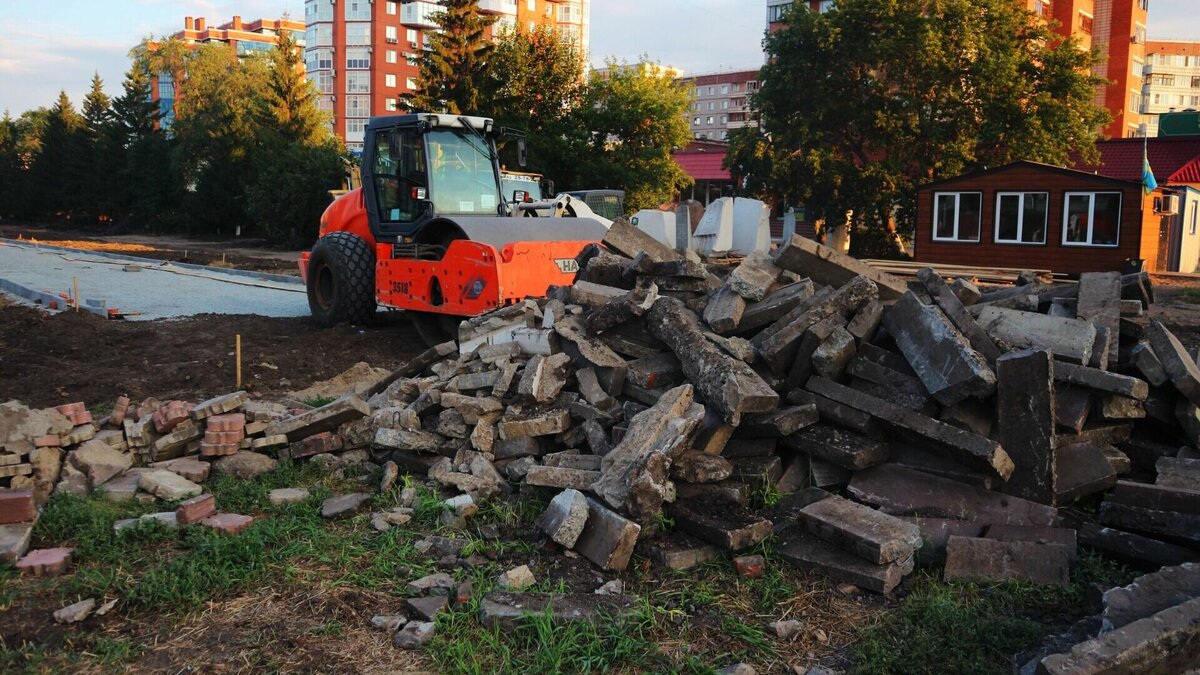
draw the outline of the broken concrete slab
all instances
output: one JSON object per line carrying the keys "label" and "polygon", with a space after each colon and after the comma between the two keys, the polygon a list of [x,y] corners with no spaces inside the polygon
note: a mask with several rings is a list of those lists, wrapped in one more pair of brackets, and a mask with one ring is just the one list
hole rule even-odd
{"label": "broken concrete slab", "polygon": [[1090,322],[998,307],[990,305],[977,305],[976,317],[979,324],[995,341],[1020,349],[1037,348],[1049,348],[1057,359],[1082,365],[1090,362],[1096,334],[1095,325]]}
{"label": "broken concrete slab", "polygon": [[981,537],[985,526],[969,521],[943,518],[914,517],[910,516],[904,518],[914,524],[921,530],[922,547],[916,552],[916,563],[924,567],[939,567],[944,566],[947,546],[950,536]]}
{"label": "broken concrete slab", "polygon": [[933,301],[942,311],[958,331],[966,338],[973,349],[981,355],[990,364],[1000,357],[1000,351],[987,333],[981,328],[956,294],[932,268],[925,268],[917,272],[918,278]]}
{"label": "broken concrete slab", "polygon": [[785,437],[782,442],[784,446],[803,452],[813,457],[853,471],[864,469],[885,462],[890,454],[886,444],[851,431],[824,424],[819,424]]}
{"label": "broken concrete slab", "polygon": [[29,549],[34,522],[16,523],[0,524],[0,563],[15,564]]}
{"label": "broken concrete slab", "polygon": [[818,501],[800,510],[799,518],[809,531],[821,538],[837,545],[872,563],[879,565],[910,557],[921,544],[921,530],[914,524],[846,499],[833,496]]}
{"label": "broken concrete slab", "polygon": [[1200,515],[1152,509],[1128,505],[1106,500],[1101,505],[1098,516],[1100,524],[1110,527],[1143,533],[1162,539],[1176,542],[1194,548],[1200,546]]}
{"label": "broken concrete slab", "polygon": [[855,474],[848,487],[848,494],[856,500],[879,507],[884,512],[899,516],[918,516],[966,519],[982,524],[1003,524],[1051,526],[1057,522],[1058,514],[1057,509],[1031,501],[986,490],[952,480],[889,464],[883,464]]}
{"label": "broken concrete slab", "polygon": [[1135,378],[1089,367],[1064,362],[1059,364],[1055,364],[1054,375],[1056,380],[1086,387],[1099,391],[1133,398],[1143,402],[1149,394],[1149,386],[1145,381]]}
{"label": "broken concrete slab", "polygon": [[1078,287],[1076,310],[1076,318],[1090,321],[1100,329],[1106,329],[1108,334],[1107,352],[1115,357],[1118,349],[1119,329],[1119,321],[1121,314],[1121,273],[1115,272],[1091,272],[1081,274]]}
{"label": "broken concrete slab", "polygon": [[795,433],[818,422],[819,414],[815,402],[781,408],[773,412],[745,416],[741,425],[737,427],[735,434],[740,438],[776,438],[785,437]]}
{"label": "broken concrete slab", "polygon": [[1082,497],[1104,491],[1116,484],[1118,475],[1111,462],[1105,448],[1110,446],[1089,442],[1084,442],[1058,448],[1056,454],[1056,504],[1067,504]]}
{"label": "broken concrete slab", "polygon": [[1146,329],[1150,344],[1176,389],[1194,404],[1200,405],[1200,368],[1175,336],[1160,321],[1154,320]]}
{"label": "broken concrete slab", "polygon": [[1155,481],[1157,485],[1184,489],[1196,491],[1200,491],[1200,459],[1189,459],[1174,457],[1160,457],[1156,463],[1157,476]]}
{"label": "broken concrete slab", "polygon": [[586,622],[615,619],[636,614],[642,605],[636,596],[618,595],[531,593],[512,593],[499,592],[487,594],[480,603],[480,621],[483,627],[489,629],[493,628],[514,629],[527,617],[549,615],[555,622]]}
{"label": "broken concrete slab", "polygon": [[569,412],[565,410],[555,410],[538,415],[517,419],[503,418],[497,425],[497,432],[501,440],[508,440],[529,437],[550,436],[570,429],[571,423]]}
{"label": "broken concrete slab", "polygon": [[1082,523],[1077,532],[1079,544],[1093,549],[1130,566],[1145,570],[1156,570],[1164,566],[1181,564],[1185,562],[1200,560],[1200,552],[1188,548],[1119,529],[1101,526],[1094,523]]}
{"label": "broken concrete slab", "polygon": [[726,286],[716,292],[709,300],[702,315],[703,321],[719,334],[726,335],[735,331],[738,327],[746,308],[746,299]]}
{"label": "broken concrete slab", "polygon": [[264,432],[265,436],[287,435],[290,443],[312,435],[326,431],[334,431],[343,424],[371,414],[371,408],[367,403],[356,395],[350,394],[328,404],[293,417],[272,423]]}
{"label": "broken concrete slab", "polygon": [[673,298],[661,298],[647,314],[647,325],[653,335],[667,344],[679,359],[687,377],[695,386],[705,404],[716,408],[728,423],[736,425],[743,413],[768,412],[777,408],[779,396],[749,365],[728,355],[703,337],[698,318],[679,301]]}
{"label": "broken concrete slab", "polygon": [[1200,596],[1200,563],[1185,563],[1181,565],[1164,567],[1158,571],[1139,577],[1127,586],[1114,588],[1105,592],[1103,598],[1104,609],[1103,613],[1104,633],[1119,628]]}
{"label": "broken concrete slab", "polygon": [[1181,673],[1193,669],[1200,660],[1200,598],[1194,598],[1095,638],[1075,645],[1069,652],[1045,657],[1038,664],[1037,671],[1039,675],[1078,675],[1108,673]]}
{"label": "broken concrete slab", "polygon": [[944,580],[964,580],[988,582],[997,582],[1015,580],[1066,586],[1069,582],[1070,561],[1067,548],[1059,544],[1045,544],[1027,541],[1011,541],[951,536],[948,541],[944,574]]}
{"label": "broken concrete slab", "polygon": [[601,569],[621,572],[627,568],[641,530],[640,525],[612,511],[596,500],[588,499],[588,514],[584,526],[577,539],[574,547],[576,551]]}
{"label": "broken concrete slab", "polygon": [[998,439],[1016,467],[1005,486],[1005,492],[1042,503],[1054,504],[1057,482],[1056,473],[1054,369],[1053,356],[1049,350],[1021,350],[1006,354],[996,359],[997,389],[997,417],[999,425]]}
{"label": "broken concrete slab", "polygon": [[1137,370],[1150,385],[1159,387],[1170,381],[1170,377],[1159,359],[1148,342],[1138,342],[1130,352],[1130,358]]}
{"label": "broken concrete slab", "polygon": [[173,472],[163,469],[149,469],[140,473],[137,487],[165,501],[179,501],[200,495],[204,491],[201,486],[188,480]]}
{"label": "broken concrete slab", "polygon": [[[762,301],[748,304],[742,314],[737,326],[738,331],[748,331],[763,327],[778,320],[812,297],[814,291],[812,282],[808,280],[789,284],[773,291]],[[713,325],[714,330],[720,331]]]}
{"label": "broken concrete slab", "polygon": [[760,301],[764,299],[780,275],[782,270],[774,264],[771,258],[767,253],[760,251],[754,251],[747,255],[726,279],[727,288],[748,301]]}
{"label": "broken concrete slab", "polygon": [[[1053,544],[1062,546],[1067,550],[1069,563],[1074,565],[1077,554],[1077,535],[1075,529],[1066,527],[1021,526],[997,524],[988,527],[985,538],[1006,541],[1023,541],[1044,544]],[[960,535],[977,537],[978,535]]]}
{"label": "broken concrete slab", "polygon": [[995,390],[996,378],[987,361],[937,308],[923,304],[911,293],[906,293],[885,315],[883,323],[929,393],[944,405],[953,405],[969,397],[987,397]]}
{"label": "broken concrete slab", "polygon": [[776,375],[782,375],[790,370],[804,334],[814,325],[836,315],[844,318],[868,303],[878,299],[878,289],[874,283],[864,277],[857,277],[820,301],[801,305],[755,336],[752,340],[756,345],[763,360]]}
{"label": "broken concrete slab", "polygon": [[774,264],[784,269],[808,278],[816,283],[839,287],[847,283],[854,277],[861,276],[868,278],[879,287],[881,300],[896,300],[908,290],[906,284],[897,277],[877,269],[850,256],[798,235],[794,235],[777,251]]}
{"label": "broken concrete slab", "polygon": [[573,489],[567,489],[552,499],[538,521],[538,527],[554,541],[565,548],[573,548],[583,530],[589,515],[589,509],[587,499],[583,493]]}
{"label": "broken concrete slab", "polygon": [[704,505],[704,510],[700,511],[700,506],[682,502],[677,502],[668,506],[666,511],[674,520],[678,529],[710,543],[715,544],[731,551],[739,551],[753,546],[772,534],[774,530],[771,521],[758,518],[745,511],[726,507],[719,507]]}
{"label": "broken concrete slab", "polygon": [[1155,510],[1176,511],[1185,513],[1200,514],[1200,491],[1168,486],[1121,480],[1116,482],[1114,491],[1105,497],[1113,502]]}
{"label": "broken concrete slab", "polygon": [[601,472],[563,467],[537,465],[529,467],[525,477],[525,483],[529,485],[586,491],[591,491],[593,483],[601,478]]}
{"label": "broken concrete slab", "polygon": [[933,443],[963,460],[988,467],[1002,478],[1007,479],[1012,475],[1014,464],[999,443],[913,412],[824,378],[812,377],[806,386],[809,391],[869,414],[889,426],[916,434]]}
{"label": "broken concrete slab", "polygon": [[851,583],[861,588],[880,594],[890,594],[914,568],[913,558],[886,565],[875,565],[861,558],[846,552],[800,528],[790,528],[779,535],[780,542],[776,548],[778,555],[800,569],[817,571],[837,580]]}

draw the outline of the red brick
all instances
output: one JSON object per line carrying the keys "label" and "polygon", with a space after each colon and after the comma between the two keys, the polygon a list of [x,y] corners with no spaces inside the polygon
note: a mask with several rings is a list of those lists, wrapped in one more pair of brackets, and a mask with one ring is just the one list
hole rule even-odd
{"label": "red brick", "polygon": [[57,435],[52,434],[36,437],[33,442],[35,447],[61,447],[61,438]]}
{"label": "red brick", "polygon": [[328,432],[323,432],[305,438],[292,444],[290,448],[291,458],[296,459],[340,450],[344,447],[344,442],[341,436]]}
{"label": "red brick", "polygon": [[204,433],[204,442],[212,445],[223,444],[237,444],[242,440],[243,436],[242,431],[215,431],[210,429]]}
{"label": "red brick", "polygon": [[77,426],[93,423],[94,419],[91,413],[85,410],[85,411],[76,413],[68,416],[74,425]]}
{"label": "red brick", "polygon": [[199,451],[201,455],[210,457],[217,456],[222,456],[235,454],[240,448],[240,443],[224,444],[212,444],[205,442],[201,442]]}
{"label": "red brick", "polygon": [[73,403],[65,404],[55,407],[57,411],[65,416],[70,417],[77,414],[86,412],[86,405],[82,402],[75,402]]}
{"label": "red brick", "polygon": [[57,576],[65,571],[71,560],[73,548],[51,548],[30,551],[17,562],[16,567],[20,572],[37,576]]}
{"label": "red brick", "polygon": [[36,519],[36,509],[32,490],[28,489],[18,490],[0,490],[0,524],[31,522]]}
{"label": "red brick", "polygon": [[237,534],[249,527],[253,522],[253,517],[236,514],[219,513],[208,517],[201,521],[202,524],[228,534]]}
{"label": "red brick", "polygon": [[198,522],[217,513],[215,498],[212,494],[201,494],[201,495],[188,499],[180,503],[176,511],[177,522],[182,525]]}
{"label": "red brick", "polygon": [[765,560],[763,556],[759,555],[744,556],[738,557],[734,560],[736,569],[739,575],[746,578],[757,578],[765,575]]}
{"label": "red brick", "polygon": [[246,423],[245,415],[241,413],[233,413],[213,416],[207,419],[207,430],[214,431],[226,432],[243,430]]}
{"label": "red brick", "polygon": [[115,424],[121,424],[127,416],[131,402],[127,396],[121,396],[117,399],[110,417],[111,421]]}

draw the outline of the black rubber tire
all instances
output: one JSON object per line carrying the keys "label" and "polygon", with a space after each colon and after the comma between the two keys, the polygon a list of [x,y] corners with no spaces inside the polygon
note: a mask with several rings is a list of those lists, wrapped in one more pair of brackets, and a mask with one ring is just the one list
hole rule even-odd
{"label": "black rubber tire", "polygon": [[457,341],[458,326],[460,322],[460,318],[436,313],[411,311],[408,313],[419,335],[428,347],[433,347],[448,341]]}
{"label": "black rubber tire", "polygon": [[330,327],[341,323],[366,324],[371,322],[376,311],[375,290],[375,255],[370,245],[360,237],[347,232],[334,232],[319,239],[312,249],[307,272],[307,292],[310,309],[315,322],[322,327]]}

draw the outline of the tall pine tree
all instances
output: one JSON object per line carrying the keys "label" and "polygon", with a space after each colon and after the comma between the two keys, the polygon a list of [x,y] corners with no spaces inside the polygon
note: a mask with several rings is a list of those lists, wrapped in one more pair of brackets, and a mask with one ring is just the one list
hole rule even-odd
{"label": "tall pine tree", "polygon": [[431,17],[438,28],[427,32],[431,48],[420,58],[418,88],[416,93],[405,97],[406,105],[414,111],[446,112],[454,114],[476,114],[480,103],[480,75],[486,73],[489,67],[489,58],[496,46],[488,37],[488,28],[494,24],[495,18],[481,13],[475,0],[442,0],[442,10]]}
{"label": "tall pine tree", "polygon": [[110,218],[114,200],[113,190],[118,187],[113,177],[120,167],[106,146],[105,132],[111,115],[111,100],[103,89],[103,82],[97,71],[93,77],[90,90],[83,101],[83,123],[80,133],[80,150],[79,217],[81,221],[94,222]]}
{"label": "tall pine tree", "polygon": [[31,184],[39,186],[39,190],[31,194],[36,206],[37,215],[44,217],[70,219],[77,211],[81,203],[79,191],[83,173],[83,164],[80,160],[83,143],[83,120],[64,91],[60,91],[58,99],[50,109],[46,124],[40,136],[40,147],[34,156],[30,170]]}
{"label": "tall pine tree", "polygon": [[270,53],[270,69],[268,85],[263,93],[264,115],[264,127],[274,131],[284,143],[318,144],[329,138],[327,120],[317,106],[318,93],[312,83],[305,75],[302,55],[293,36],[285,31],[281,36],[277,45]]}

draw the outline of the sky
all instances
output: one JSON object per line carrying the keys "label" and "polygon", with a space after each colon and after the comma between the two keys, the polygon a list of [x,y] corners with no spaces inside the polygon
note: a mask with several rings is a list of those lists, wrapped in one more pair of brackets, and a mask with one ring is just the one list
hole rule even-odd
{"label": "sky", "polygon": [[[60,90],[65,90],[78,107],[94,72],[99,72],[110,95],[119,95],[123,75],[129,66],[128,51],[144,37],[166,35],[183,28],[183,16],[205,16],[210,25],[220,25],[237,13],[245,19],[274,18],[288,12],[295,19],[303,20],[303,0],[0,0],[0,111],[9,110],[15,115],[30,108],[51,105]],[[762,64],[761,42],[766,13],[764,0],[593,0],[591,35],[592,62],[600,66],[608,57],[634,63],[643,57],[682,69],[689,74],[756,68]],[[1200,39],[1200,11],[1196,10],[1197,0],[1151,0],[1148,33],[1153,38]]]}

